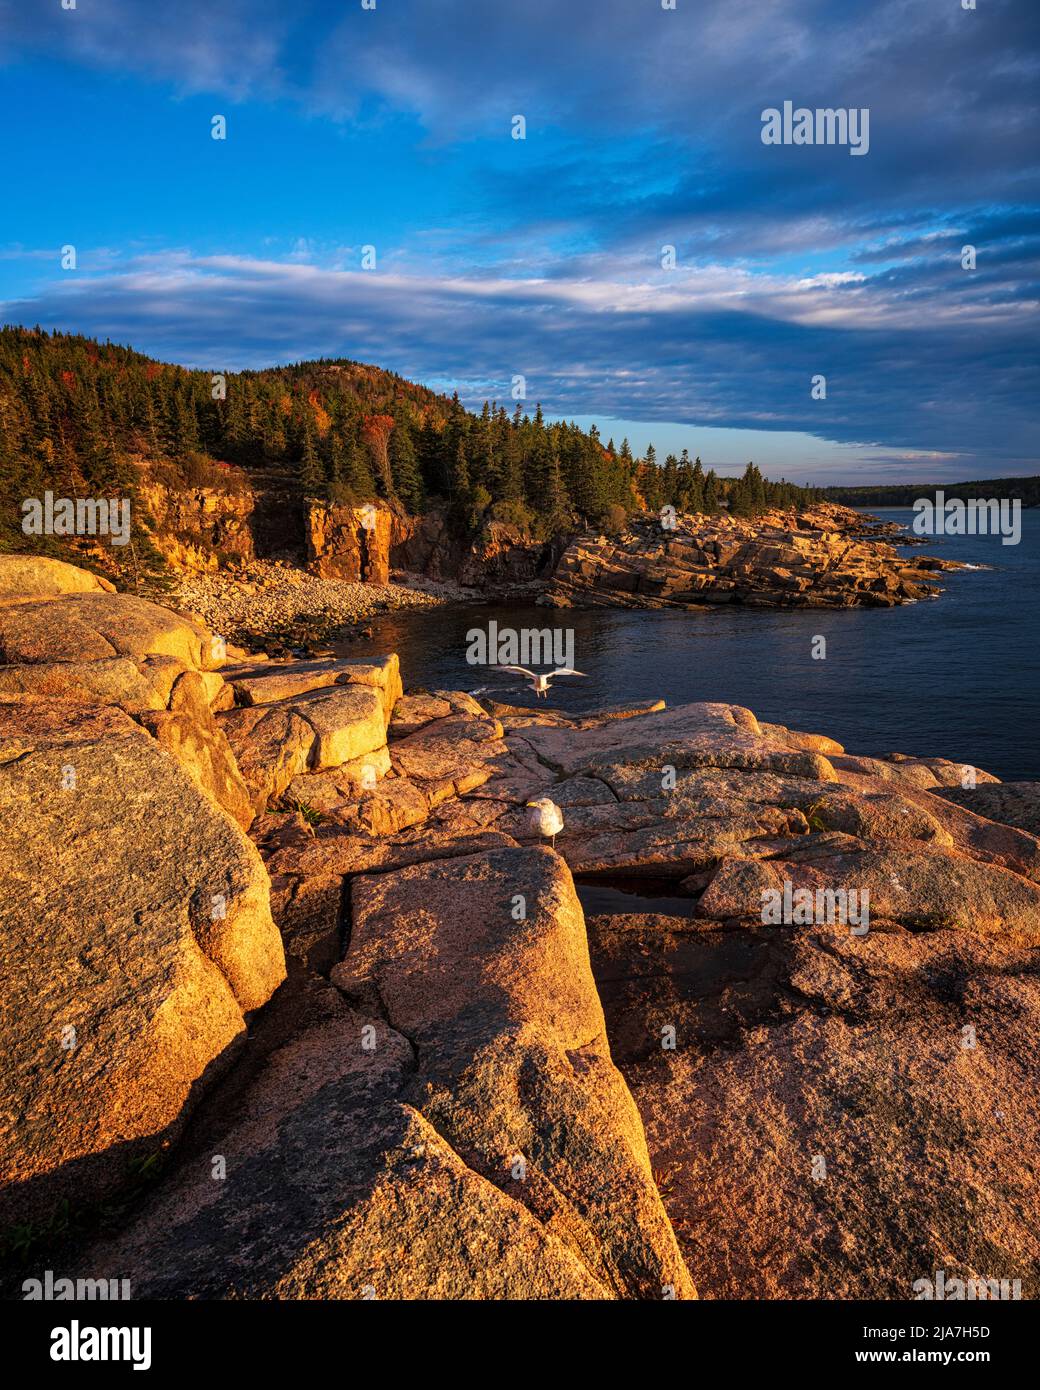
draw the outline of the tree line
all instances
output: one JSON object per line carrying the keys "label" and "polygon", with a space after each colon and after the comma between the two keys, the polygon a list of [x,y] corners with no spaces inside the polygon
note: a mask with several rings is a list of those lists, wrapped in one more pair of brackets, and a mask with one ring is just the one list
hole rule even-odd
{"label": "tree line", "polygon": [[967,501],[977,499],[1020,499],[1024,506],[1031,507],[1040,505],[1040,476],[1017,478],[1005,478],[954,483],[905,484],[855,487],[830,487],[823,489],[823,499],[848,506],[911,507],[919,498],[934,499],[936,491],[942,491],[946,498]]}
{"label": "tree line", "polygon": [[325,359],[256,371],[214,373],[157,362],[125,346],[37,328],[0,328],[0,482],[6,497],[5,532],[21,500],[49,490],[70,497],[132,496],[144,473],[175,488],[281,486],[300,496],[347,504],[383,499],[414,513],[446,504],[462,526],[478,527],[490,518],[513,522],[537,539],[589,527],[619,529],[631,512],[671,505],[681,512],[729,511],[746,517],[771,507],[796,507],[819,499],[820,491],[767,480],[753,463],[740,478],[723,478],[684,451],[660,461],[652,445],[637,458],[627,442],[602,441],[598,429],[545,420],[541,408],[486,402],[479,413],[388,371],[347,360]]}

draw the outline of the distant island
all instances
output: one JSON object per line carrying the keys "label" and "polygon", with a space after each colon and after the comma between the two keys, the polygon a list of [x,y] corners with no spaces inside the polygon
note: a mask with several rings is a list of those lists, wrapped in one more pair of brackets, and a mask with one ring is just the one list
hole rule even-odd
{"label": "distant island", "polygon": [[976,499],[1019,499],[1024,507],[1040,506],[1040,476],[1018,478],[1004,478],[955,483],[927,483],[849,487],[834,486],[821,489],[822,496],[825,500],[852,507],[911,507],[917,499],[928,496],[940,488],[947,499],[969,500]]}

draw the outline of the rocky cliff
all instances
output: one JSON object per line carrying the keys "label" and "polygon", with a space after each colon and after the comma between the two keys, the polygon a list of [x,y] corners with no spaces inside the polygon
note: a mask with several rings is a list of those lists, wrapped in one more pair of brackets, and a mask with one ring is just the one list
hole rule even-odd
{"label": "rocky cliff", "polygon": [[322,577],[385,584],[396,570],[478,589],[491,590],[528,583],[546,575],[555,554],[551,546],[530,542],[516,527],[490,520],[474,539],[463,535],[443,508],[435,508],[418,517],[407,515],[397,508],[308,505],[305,516],[308,566]]}
{"label": "rocky cliff", "polygon": [[256,555],[254,528],[258,496],[251,490],[228,492],[209,487],[189,490],[174,489],[155,483],[146,483],[140,489],[141,505],[146,509],[151,523],[151,534],[156,547],[173,569],[185,571],[214,571],[222,566],[253,560]]}
{"label": "rocky cliff", "polygon": [[[2,1198],[9,1267],[130,1279],[134,1297],[660,1299],[706,1297],[910,1297],[910,1280],[932,1272],[1028,1281],[1037,1261],[1040,886],[1039,791],[938,759],[850,756],[830,738],[761,723],[740,706],[709,704],[579,717],[482,703],[461,692],[404,695],[397,661],[270,661],[222,650],[194,618],[107,590],[68,566],[0,563],[0,786],[4,871]],[[829,902],[870,899],[866,932],[831,911],[767,922],[762,902],[798,893]],[[528,803],[543,796],[560,808],[564,826],[551,845],[531,821]]]}
{"label": "rocky cliff", "polygon": [[529,540],[517,527],[490,519],[474,538],[464,534],[442,506],[412,517],[397,505],[337,505],[302,499],[282,486],[255,486],[176,488],[154,481],[142,484],[139,503],[148,516],[155,545],[173,569],[182,572],[235,571],[260,557],[294,558],[321,578],[386,585],[395,570],[475,588],[503,587],[526,583],[545,576],[560,551]]}

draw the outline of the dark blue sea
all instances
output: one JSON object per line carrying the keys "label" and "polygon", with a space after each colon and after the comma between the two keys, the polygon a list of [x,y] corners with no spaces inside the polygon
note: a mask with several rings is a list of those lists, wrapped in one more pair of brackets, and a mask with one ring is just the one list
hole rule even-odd
{"label": "dark blue sea", "polygon": [[[602,704],[661,697],[671,705],[689,701],[727,701],[750,707],[760,719],[835,737],[852,752],[936,755],[984,768],[1004,780],[1040,779],[1040,511],[1023,511],[1021,544],[1004,546],[998,536],[928,538],[924,546],[905,550],[960,560],[981,568],[936,577],[946,590],[936,599],[888,610],[804,611],[719,607],[707,611],[553,610],[530,605],[467,605],[389,614],[373,621],[373,639],[350,644],[351,655],[398,650],[406,687],[467,689],[510,682],[466,664],[466,631],[496,619],[502,628],[567,626],[574,630],[576,664],[589,678],[558,681],[549,705],[575,711]],[[874,512],[910,526],[910,508]],[[826,660],[811,659],[814,636],[827,638]],[[528,691],[505,696],[526,704]]]}

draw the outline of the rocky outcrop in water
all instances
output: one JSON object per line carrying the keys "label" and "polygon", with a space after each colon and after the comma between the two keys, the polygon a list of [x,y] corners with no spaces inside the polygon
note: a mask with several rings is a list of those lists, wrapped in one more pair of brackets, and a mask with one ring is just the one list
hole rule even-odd
{"label": "rocky outcrop in water", "polygon": [[730,603],[764,607],[889,607],[935,594],[934,572],[961,568],[957,563],[917,555],[912,563],[900,557],[891,545],[864,534],[863,517],[845,508],[825,503],[807,513],[772,512],[749,520],[724,514],[678,516],[668,530],[655,518],[636,519],[620,537],[582,536],[568,545],[554,572],[544,600],[554,606],[601,605],[644,608],[689,607]]}
{"label": "rocky outcrop in water", "polygon": [[[982,771],[933,758],[851,756],[828,736],[793,732],[728,703],[612,710],[580,717],[480,701],[462,692],[403,693],[397,662],[219,660],[195,620],[118,594],[21,594],[1,563],[0,793],[5,813],[4,1123],[2,1215],[46,1267],[130,1279],[135,1297],[467,1299],[775,1297],[909,1297],[918,1277],[1029,1278],[1037,1260],[1040,860],[1030,783],[1005,788]],[[552,847],[531,821],[527,802],[543,796],[562,810],[563,826]],[[76,1214],[65,1237],[54,1235],[55,1203]]]}

